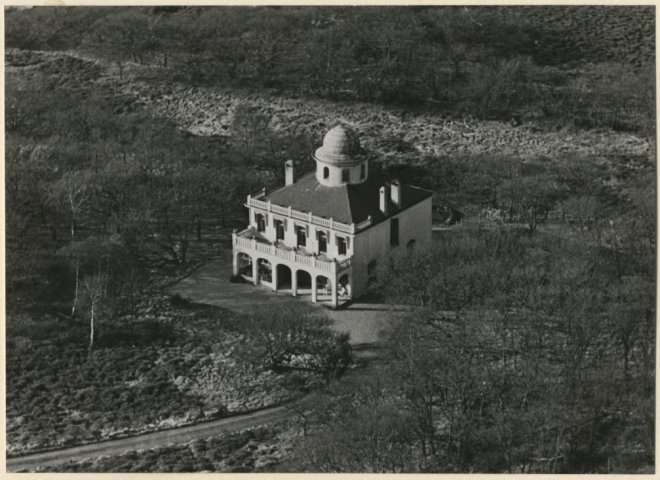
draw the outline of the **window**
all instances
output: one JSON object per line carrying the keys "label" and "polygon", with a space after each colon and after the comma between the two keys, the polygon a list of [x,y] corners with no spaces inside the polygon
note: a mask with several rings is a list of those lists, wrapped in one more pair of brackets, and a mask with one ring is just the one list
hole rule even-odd
{"label": "window", "polygon": [[397,218],[392,218],[390,224],[390,245],[393,246],[398,246],[399,244],[399,219]]}
{"label": "window", "polygon": [[257,231],[259,232],[263,232],[265,231],[266,223],[266,219],[263,214],[257,214],[255,215],[257,226]]}
{"label": "window", "polygon": [[375,280],[376,280],[376,273],[377,263],[375,259],[368,264],[367,270],[368,276],[368,281],[371,282]]}
{"label": "window", "polygon": [[337,236],[337,240],[338,254],[341,255],[346,255],[347,251],[347,242],[346,238]]}
{"label": "window", "polygon": [[286,227],[284,222],[285,221],[277,219],[279,220],[275,220],[276,235],[276,239],[279,240],[284,240]]}
{"label": "window", "polygon": [[366,175],[366,168],[365,164],[363,164],[361,165],[360,174],[360,179],[364,179]]}
{"label": "window", "polygon": [[329,178],[329,169],[328,167],[324,167],[323,170],[323,178],[325,179]]}
{"label": "window", "polygon": [[306,227],[302,226],[296,226],[296,230],[297,244],[298,247],[305,247],[306,245],[306,239],[307,235],[306,231]]}
{"label": "window", "polygon": [[323,253],[327,252],[327,236],[325,232],[321,231],[317,232],[318,249],[319,253]]}
{"label": "window", "polygon": [[350,174],[348,169],[343,169],[342,172],[342,182],[349,182]]}
{"label": "window", "polygon": [[407,249],[410,251],[414,250],[416,242],[414,239],[411,239],[407,244]]}

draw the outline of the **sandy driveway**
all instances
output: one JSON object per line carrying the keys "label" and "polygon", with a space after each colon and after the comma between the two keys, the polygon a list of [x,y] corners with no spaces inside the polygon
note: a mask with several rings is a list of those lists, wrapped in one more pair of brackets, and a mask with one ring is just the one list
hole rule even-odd
{"label": "sandy driveway", "polygon": [[269,288],[240,283],[230,283],[229,278],[231,271],[231,260],[227,257],[204,265],[190,275],[167,289],[167,293],[179,295],[194,302],[214,305],[238,312],[246,312],[252,310],[259,310],[263,311],[278,305],[293,305],[319,312],[324,312],[332,319],[336,330],[349,333],[352,345],[379,343],[379,335],[392,319],[406,313],[406,309],[386,305],[361,302],[354,303],[345,309],[335,310],[311,303],[310,296],[293,297],[288,293],[274,292]]}
{"label": "sandy driveway", "polygon": [[248,413],[174,429],[155,432],[119,439],[28,455],[7,459],[7,472],[33,471],[40,467],[56,465],[109,455],[119,455],[131,450],[145,450],[183,444],[193,440],[238,432],[253,427],[286,419],[294,415],[294,411],[283,405]]}

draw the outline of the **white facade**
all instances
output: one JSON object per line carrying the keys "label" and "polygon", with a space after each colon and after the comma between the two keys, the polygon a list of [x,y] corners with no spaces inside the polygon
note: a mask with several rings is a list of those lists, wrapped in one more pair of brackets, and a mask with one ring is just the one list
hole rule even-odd
{"label": "white facade", "polygon": [[[423,248],[430,245],[432,232],[431,228],[432,200],[428,198],[406,210],[375,225],[365,230],[356,236],[353,260],[353,275],[354,289],[358,295],[365,293],[368,287],[370,271],[378,262],[392,251],[413,248]],[[399,221],[399,239],[396,245],[392,244],[390,233],[393,218]]]}
{"label": "white facade", "polygon": [[[311,295],[311,302],[323,302],[335,307],[365,293],[368,287],[370,272],[376,261],[394,249],[403,249],[428,245],[431,239],[431,193],[401,185],[396,181],[375,190],[365,184],[368,178],[368,160],[363,156],[356,135],[344,127],[336,127],[327,134],[322,147],[315,152],[317,168],[312,177],[303,177],[297,187],[293,179],[293,165],[287,162],[285,179],[287,184],[280,191],[291,188],[298,188],[303,182],[315,187],[305,191],[314,192],[322,188],[332,198],[342,198],[348,187],[361,189],[351,199],[351,207],[355,209],[355,199],[368,194],[370,201],[358,206],[359,215],[369,215],[358,222],[337,221],[327,217],[327,205],[310,194],[308,206],[304,198],[293,197],[299,208],[275,203],[263,192],[255,196],[248,196],[246,206],[249,210],[249,227],[233,236],[233,273],[255,284],[265,285],[277,291],[288,291],[292,296]],[[325,212],[326,216],[315,214],[315,208]],[[344,218],[352,212],[339,212]]]}

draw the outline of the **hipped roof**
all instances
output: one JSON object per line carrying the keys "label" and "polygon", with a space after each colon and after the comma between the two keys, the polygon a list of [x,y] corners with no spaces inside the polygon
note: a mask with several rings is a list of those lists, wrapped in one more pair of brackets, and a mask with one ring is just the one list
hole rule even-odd
{"label": "hipped roof", "polygon": [[340,186],[330,187],[322,185],[316,179],[315,172],[311,172],[292,184],[281,188],[260,199],[284,207],[290,207],[295,210],[306,212],[311,211],[313,215],[326,218],[347,224],[363,222],[371,215],[373,224],[385,218],[393,216],[431,196],[431,191],[400,183],[401,205],[397,206],[392,203],[388,194],[388,216],[384,215],[380,210],[379,205],[380,187],[389,183],[381,178],[370,178],[362,184],[345,184]]}

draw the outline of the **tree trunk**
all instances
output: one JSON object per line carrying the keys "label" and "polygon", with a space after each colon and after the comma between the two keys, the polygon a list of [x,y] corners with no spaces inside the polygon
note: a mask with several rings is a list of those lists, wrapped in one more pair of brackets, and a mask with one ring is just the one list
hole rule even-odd
{"label": "tree trunk", "polygon": [[74,298],[71,312],[71,316],[72,318],[75,314],[76,309],[78,300],[79,284],[79,259],[80,258],[76,257],[75,266],[75,283]]}
{"label": "tree trunk", "polygon": [[95,300],[93,300],[91,305],[90,318],[90,340],[88,350],[90,354],[93,348],[95,332],[94,328],[95,320]]}

